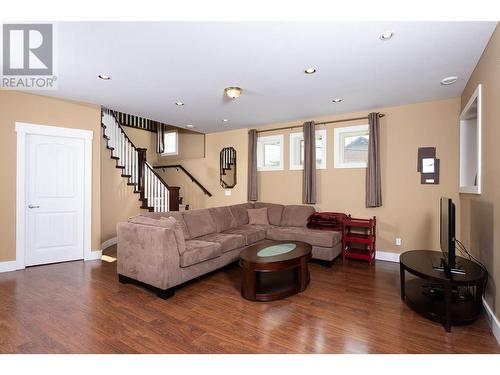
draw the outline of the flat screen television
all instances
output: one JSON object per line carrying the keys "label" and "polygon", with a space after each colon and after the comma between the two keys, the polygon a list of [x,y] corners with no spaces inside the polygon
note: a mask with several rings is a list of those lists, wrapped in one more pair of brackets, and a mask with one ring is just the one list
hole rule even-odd
{"label": "flat screen television", "polygon": [[440,202],[440,245],[443,256],[443,266],[445,270],[452,271],[455,267],[455,206],[451,198],[441,197]]}

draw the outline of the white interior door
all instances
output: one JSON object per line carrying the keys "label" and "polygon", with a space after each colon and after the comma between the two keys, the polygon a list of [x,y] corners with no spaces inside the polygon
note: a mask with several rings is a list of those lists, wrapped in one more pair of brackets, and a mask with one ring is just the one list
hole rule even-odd
{"label": "white interior door", "polygon": [[84,255],[84,163],[85,151],[83,139],[46,135],[28,134],[26,141],[26,162],[25,166],[26,186],[26,206],[25,210],[26,224],[26,243],[25,262],[26,266],[83,259]]}

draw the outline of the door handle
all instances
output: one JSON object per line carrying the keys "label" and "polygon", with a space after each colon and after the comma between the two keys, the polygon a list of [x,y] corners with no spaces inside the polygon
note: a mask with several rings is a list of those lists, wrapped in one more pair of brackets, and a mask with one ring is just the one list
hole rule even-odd
{"label": "door handle", "polygon": [[27,207],[31,209],[37,208],[40,208],[40,206],[36,205],[31,205],[31,204]]}

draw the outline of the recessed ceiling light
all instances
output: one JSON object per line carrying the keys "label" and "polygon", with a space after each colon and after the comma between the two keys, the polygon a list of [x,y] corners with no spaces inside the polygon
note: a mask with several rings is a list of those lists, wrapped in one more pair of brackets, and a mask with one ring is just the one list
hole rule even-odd
{"label": "recessed ceiling light", "polygon": [[221,121],[225,122],[229,122],[229,120],[228,119],[224,119]]}
{"label": "recessed ceiling light", "polygon": [[454,76],[450,76],[441,80],[441,85],[450,85],[456,83],[458,79],[458,77]]}
{"label": "recessed ceiling light", "polygon": [[343,100],[340,98],[336,98],[332,100],[332,102],[337,103],[341,102]]}
{"label": "recessed ceiling light", "polygon": [[241,95],[242,89],[239,87],[226,87],[224,90],[225,94],[230,98],[233,99],[237,98]]}
{"label": "recessed ceiling light", "polygon": [[175,105],[180,106],[184,106],[184,103],[182,102],[176,102]]}
{"label": "recessed ceiling light", "polygon": [[99,78],[103,80],[110,80],[111,78],[110,76],[103,74],[99,74],[98,77]]}
{"label": "recessed ceiling light", "polygon": [[306,74],[312,74],[316,73],[316,69],[311,67],[304,70],[305,75]]}
{"label": "recessed ceiling light", "polygon": [[384,40],[388,40],[390,39],[394,36],[394,32],[390,31],[386,31],[384,32],[380,35],[380,39],[386,41]]}
{"label": "recessed ceiling light", "polygon": [[194,125],[190,124],[186,125],[187,128],[194,128]]}

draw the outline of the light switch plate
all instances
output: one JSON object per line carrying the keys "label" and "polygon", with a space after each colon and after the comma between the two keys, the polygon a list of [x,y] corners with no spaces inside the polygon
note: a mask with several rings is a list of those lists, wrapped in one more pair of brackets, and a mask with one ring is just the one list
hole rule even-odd
{"label": "light switch plate", "polygon": [[401,238],[396,238],[395,241],[395,245],[397,246],[401,246],[402,242]]}
{"label": "light switch plate", "polygon": [[231,190],[225,190],[224,194],[225,192],[225,196],[231,196]]}

